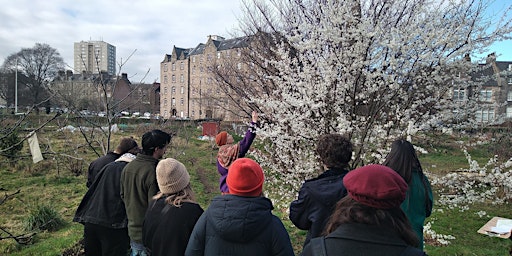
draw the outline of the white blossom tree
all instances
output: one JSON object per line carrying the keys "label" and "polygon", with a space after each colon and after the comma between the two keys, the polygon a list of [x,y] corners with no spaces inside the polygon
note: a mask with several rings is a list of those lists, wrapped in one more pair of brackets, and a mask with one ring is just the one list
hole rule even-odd
{"label": "white blossom tree", "polygon": [[[468,75],[477,67],[467,57],[475,58],[486,51],[492,43],[510,38],[512,27],[510,20],[504,19],[511,8],[505,10],[501,19],[492,19],[484,15],[490,1],[364,0],[337,1],[333,0],[283,0],[255,1],[245,3],[245,12],[242,22],[242,30],[254,38],[248,51],[248,61],[258,64],[250,70],[259,77],[251,85],[253,90],[230,90],[251,102],[250,106],[264,113],[265,124],[257,134],[268,142],[264,152],[257,154],[261,163],[278,175],[271,175],[278,184],[288,184],[295,187],[301,184],[302,179],[312,176],[320,169],[314,151],[318,135],[329,133],[346,134],[355,144],[352,167],[379,161],[388,151],[389,142],[400,136],[411,135],[421,129],[434,128],[442,124],[452,123],[454,116],[467,122],[474,105],[472,94],[465,102],[454,102],[451,93],[455,86],[476,94],[482,81],[472,81]],[[294,194],[295,190],[285,186],[272,186],[282,188],[280,195],[287,198],[289,190]],[[257,41],[263,37],[266,41]]]}

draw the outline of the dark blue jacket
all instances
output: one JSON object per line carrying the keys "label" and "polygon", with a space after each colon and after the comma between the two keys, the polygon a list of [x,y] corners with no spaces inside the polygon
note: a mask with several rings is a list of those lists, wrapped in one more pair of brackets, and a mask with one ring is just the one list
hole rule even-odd
{"label": "dark blue jacket", "polygon": [[347,194],[347,192],[343,184],[343,178],[348,172],[348,170],[340,169],[336,170],[332,169],[326,171],[315,179],[307,180],[302,186],[299,192],[298,198],[291,203],[290,208],[289,218],[297,228],[304,230],[308,230],[304,245],[308,243],[310,239],[321,235],[326,224],[337,202]]}
{"label": "dark blue jacket", "polygon": [[285,256],[294,255],[289,236],[285,228],[280,219],[272,214],[273,207],[271,202],[268,198],[262,197],[245,197],[234,195],[222,195],[214,198],[209,207],[199,219],[195,226],[186,249],[185,255],[210,255],[214,256],[223,255],[236,255],[253,256],[278,255]]}
{"label": "dark blue jacket", "polygon": [[99,172],[96,178],[89,188],[82,200],[75,214],[73,221],[81,223],[90,223],[100,225],[109,228],[119,229],[120,228],[127,228],[127,217],[124,204],[120,196],[120,179],[123,169],[128,162],[124,161],[116,161],[108,164]]}

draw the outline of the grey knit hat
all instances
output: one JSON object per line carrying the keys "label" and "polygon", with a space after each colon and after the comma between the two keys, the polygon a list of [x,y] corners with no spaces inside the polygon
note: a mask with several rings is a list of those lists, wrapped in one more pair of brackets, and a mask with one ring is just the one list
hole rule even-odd
{"label": "grey knit hat", "polygon": [[189,186],[190,178],[189,174],[187,171],[185,166],[180,162],[172,158],[167,158],[160,161],[159,162],[156,168],[156,177],[157,181],[160,191],[164,194],[174,194],[184,189],[188,184]]}

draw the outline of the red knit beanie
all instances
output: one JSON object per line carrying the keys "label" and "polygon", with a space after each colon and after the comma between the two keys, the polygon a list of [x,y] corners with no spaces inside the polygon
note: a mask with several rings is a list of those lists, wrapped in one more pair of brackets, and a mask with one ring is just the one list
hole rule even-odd
{"label": "red knit beanie", "polygon": [[226,144],[227,142],[227,132],[225,131],[223,131],[219,133],[216,137],[216,142],[217,146],[222,146]]}
{"label": "red knit beanie", "polygon": [[255,197],[260,196],[262,192],[262,188],[264,180],[264,175],[263,171],[261,167],[258,163],[251,159],[247,158],[239,158],[232,163],[228,170],[228,173],[226,181],[230,194],[245,196],[250,196]]}
{"label": "red knit beanie", "polygon": [[379,209],[389,209],[399,207],[405,198],[407,189],[408,188],[407,184],[401,176],[389,167],[377,164],[373,164],[358,168],[348,173],[343,180],[344,185],[351,197],[362,204]]}

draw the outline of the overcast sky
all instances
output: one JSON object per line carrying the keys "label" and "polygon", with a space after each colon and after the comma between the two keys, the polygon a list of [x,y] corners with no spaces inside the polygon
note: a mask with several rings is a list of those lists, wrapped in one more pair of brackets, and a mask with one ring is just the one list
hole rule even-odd
{"label": "overcast sky", "polygon": [[[73,50],[74,42],[93,40],[102,40],[116,46],[117,62],[124,61],[134,51],[136,51],[121,71],[127,73],[132,83],[140,82],[149,69],[149,73],[143,82],[148,83],[159,81],[159,64],[164,58],[165,54],[171,54],[173,45],[185,48],[190,48],[206,42],[208,35],[218,35],[230,38],[238,27],[238,19],[241,14],[239,0],[74,0],[0,0],[0,65],[9,54],[17,53],[23,48],[31,48],[37,43],[45,43],[58,50],[65,62],[73,68]],[[512,47],[511,40],[496,46],[493,50],[502,55],[497,60],[512,61]],[[511,0],[497,0],[494,6],[496,12]]]}

